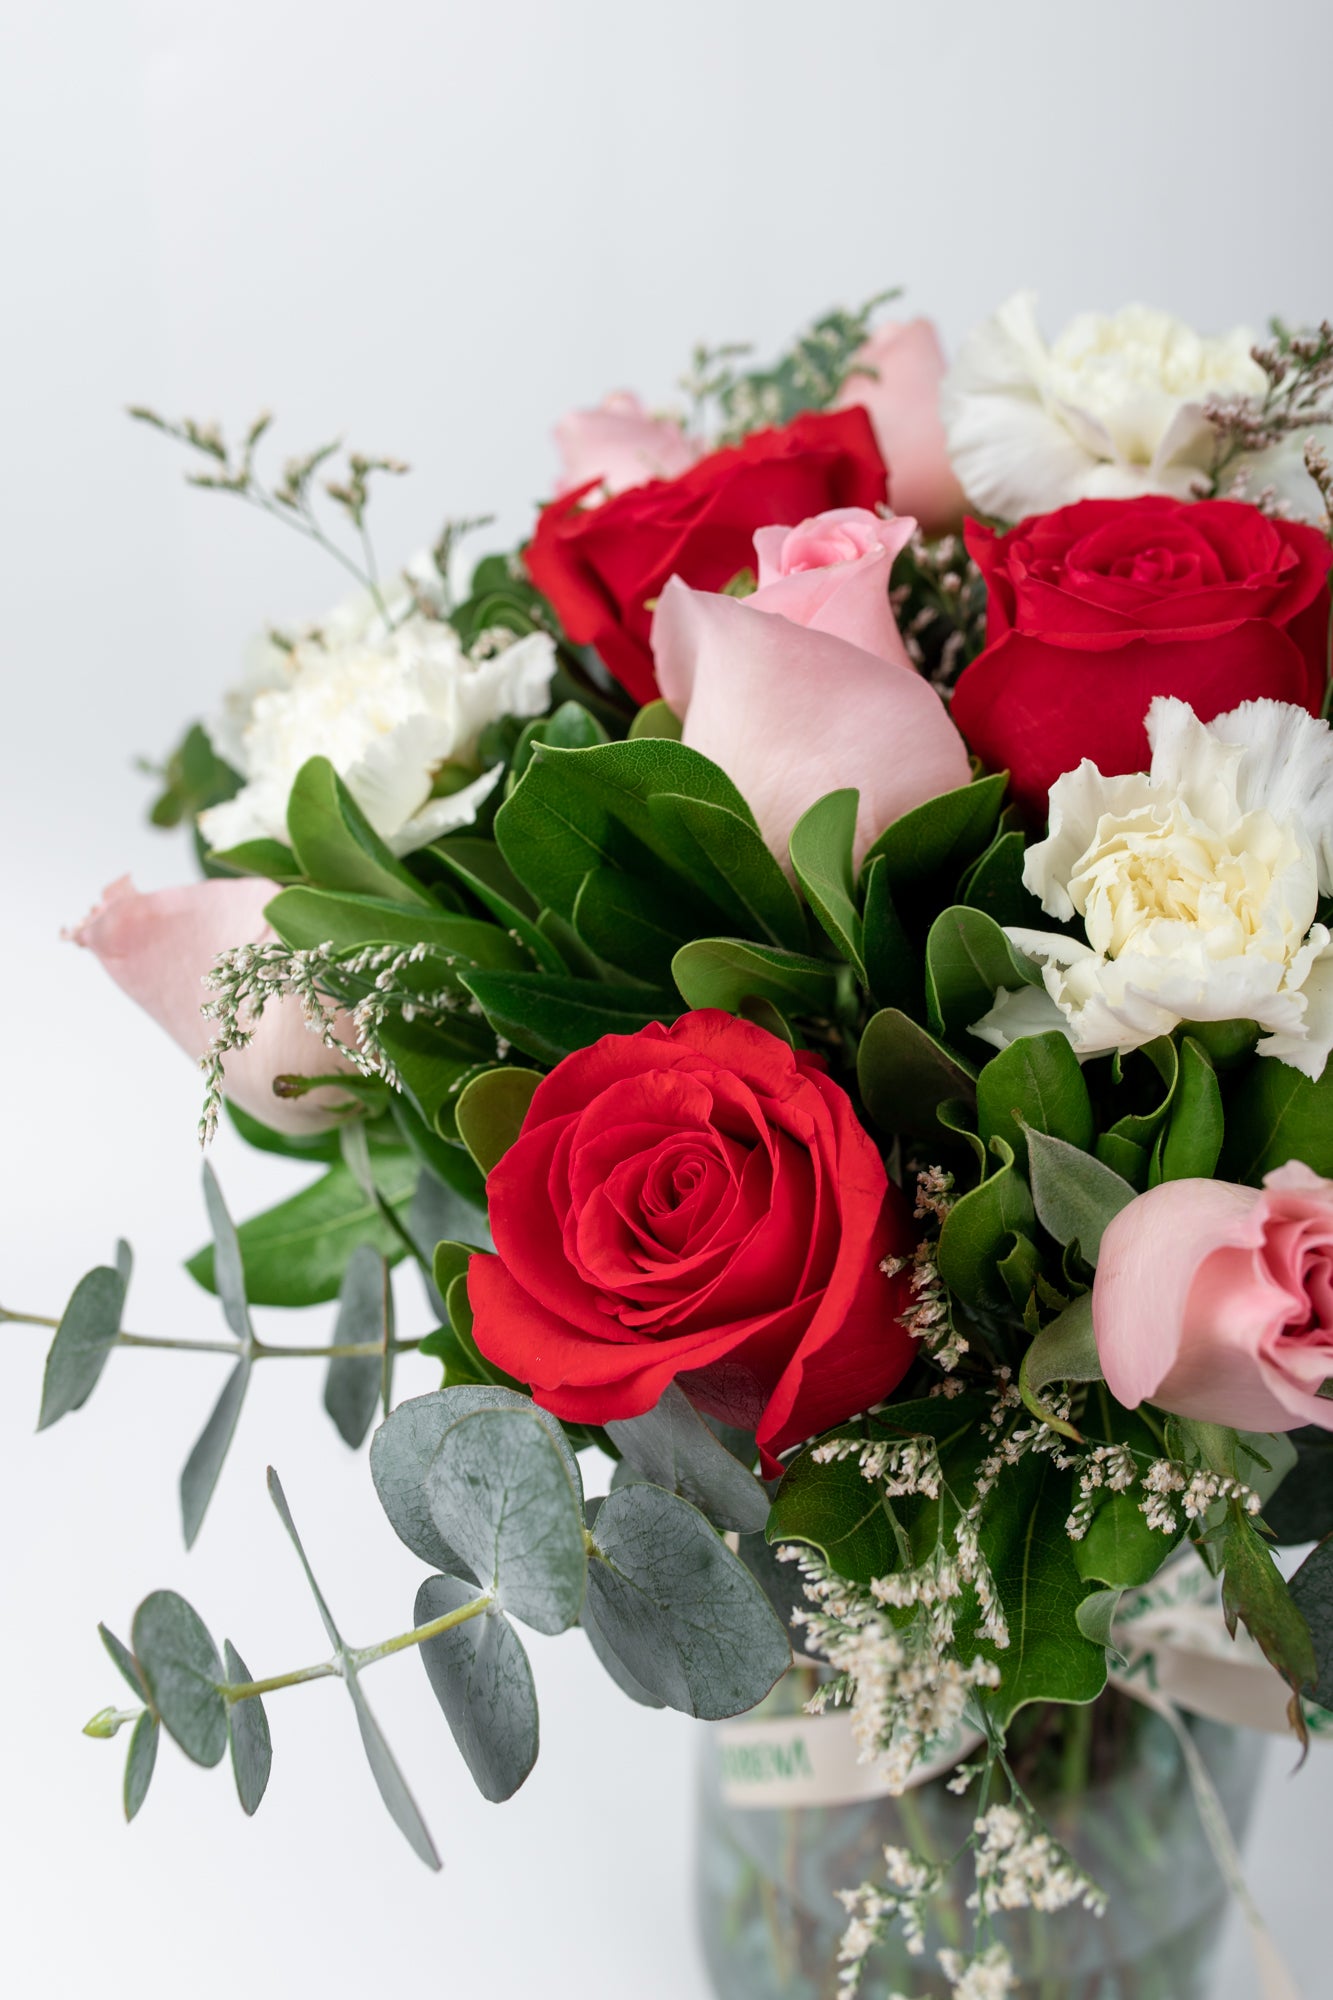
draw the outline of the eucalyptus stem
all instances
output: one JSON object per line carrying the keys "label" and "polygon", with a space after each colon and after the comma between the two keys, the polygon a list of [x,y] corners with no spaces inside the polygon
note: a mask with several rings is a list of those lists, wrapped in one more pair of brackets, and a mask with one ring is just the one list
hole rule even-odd
{"label": "eucalyptus stem", "polygon": [[419,1627],[364,1648],[349,1648],[328,1660],[257,1681],[219,1684],[219,1691],[230,1705],[287,1687],[318,1679],[355,1673],[379,1660],[426,1642],[488,1610],[494,1602],[494,1592],[487,1593]]}
{"label": "eucalyptus stem", "polygon": [[[229,1355],[235,1357],[246,1355],[255,1360],[270,1358],[353,1359],[380,1357],[385,1352],[384,1343],[376,1341],[334,1343],[315,1346],[263,1342],[257,1338],[250,1341],[180,1339],[175,1337],[142,1335],[126,1331],[119,1331],[112,1344],[141,1349]],[[0,1321],[56,1329],[61,1324],[57,1318],[0,1307]],[[387,1348],[393,1353],[412,1351],[420,1347],[422,1338],[391,1339]]]}

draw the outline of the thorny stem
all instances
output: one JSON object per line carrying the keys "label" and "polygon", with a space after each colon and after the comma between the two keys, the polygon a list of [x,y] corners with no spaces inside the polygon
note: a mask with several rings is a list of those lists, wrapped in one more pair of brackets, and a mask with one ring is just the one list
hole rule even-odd
{"label": "thorny stem", "polygon": [[[349,1359],[379,1357],[384,1353],[384,1343],[375,1341],[336,1343],[318,1346],[268,1343],[255,1339],[248,1342],[213,1340],[187,1340],[170,1337],[145,1336],[123,1331],[116,1335],[114,1344],[144,1349],[223,1354],[237,1356],[248,1354],[252,1359],[279,1358]],[[53,1317],[7,1309],[0,1305],[0,1322],[22,1323],[56,1329],[61,1322]],[[421,1345],[421,1338],[392,1339],[388,1344],[391,1352],[412,1351]]]}

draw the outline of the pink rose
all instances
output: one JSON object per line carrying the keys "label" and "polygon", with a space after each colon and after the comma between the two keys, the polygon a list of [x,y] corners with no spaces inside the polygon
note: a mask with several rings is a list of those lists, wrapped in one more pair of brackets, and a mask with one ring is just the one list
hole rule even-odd
{"label": "pink rose", "polygon": [[[554,434],[562,465],[562,476],[557,492],[563,494],[597,481],[612,495],[658,478],[671,479],[687,470],[708,449],[702,441],[689,438],[675,419],[653,417],[632,392],[618,392],[608,395],[597,409],[571,411],[557,424]],[[584,505],[594,503],[596,492],[584,495]]]}
{"label": "pink rose", "polygon": [[1115,1397],[1129,1408],[1146,1399],[1177,1415],[1252,1431],[1285,1431],[1310,1423],[1333,1429],[1333,1404],[1316,1393],[1333,1374],[1333,1183],[1295,1162],[1267,1175],[1263,1190],[1204,1179],[1165,1182],[1127,1204],[1103,1235],[1092,1297],[1094,1329],[1105,1379]]}
{"label": "pink rose", "polygon": [[[185,1052],[198,1060],[211,1044],[213,1028],[199,1010],[209,996],[202,979],[219,953],[243,943],[270,941],[274,935],[263,920],[263,908],[277,892],[277,884],[256,878],[216,879],[140,895],[125,876],[105,889],[102,902],[67,936],[91,950],[118,985],[160,1024]],[[348,1070],[347,1061],[306,1028],[296,999],[269,1001],[250,1045],[224,1059],[226,1094],[242,1109],[274,1129],[293,1135],[314,1133],[333,1125],[341,1096],[326,1089],[292,1100],[276,1096],[271,1085],[278,1074],[331,1075]],[[351,1039],[350,1023],[344,1017],[334,1024],[341,1039]]]}
{"label": "pink rose", "polygon": [[852,374],[844,384],[833,407],[863,406],[870,415],[889,474],[889,501],[897,513],[917,516],[926,535],[937,536],[958,528],[964,515],[964,494],[950,464],[939,409],[939,391],[947,367],[937,332],[930,320],[919,318],[906,323],[888,321],[877,327],[855,358],[855,365],[875,370],[873,375]]}
{"label": "pink rose", "polygon": [[683,722],[683,740],[724,769],[747,800],[770,848],[786,866],[790,831],[808,806],[831,791],[855,786],[860,793],[855,850],[856,862],[888,823],[930,798],[969,783],[967,750],[937,694],[909,663],[889,605],[888,584],[893,559],[915,528],[911,519],[883,520],[863,508],[842,508],[816,516],[793,529],[773,525],[755,534],[759,589],[745,599],[691,589],[675,576],[666,583],[654,615],[651,642],[661,693]]}

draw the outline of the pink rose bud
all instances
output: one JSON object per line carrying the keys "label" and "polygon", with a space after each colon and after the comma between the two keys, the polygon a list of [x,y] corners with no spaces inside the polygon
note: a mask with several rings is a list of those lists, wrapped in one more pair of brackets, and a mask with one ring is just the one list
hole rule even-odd
{"label": "pink rose bud", "polygon": [[[146,1010],[185,1052],[197,1060],[209,1049],[214,1025],[199,1011],[210,995],[202,980],[219,954],[238,945],[271,941],[274,935],[263,920],[263,908],[277,892],[277,884],[256,878],[209,879],[186,886],[140,895],[125,876],[105,889],[102,902],[67,936],[91,950],[121,989]],[[239,1107],[272,1128],[295,1136],[329,1128],[346,1096],[324,1088],[291,1100],[274,1095],[273,1082],[278,1075],[334,1075],[350,1068],[345,1058],[305,1027],[299,1001],[286,997],[268,1002],[250,1045],[224,1058],[225,1093]],[[340,1039],[352,1041],[350,1023],[340,1015],[333,1026]]]}
{"label": "pink rose bud", "polygon": [[1104,1233],[1092,1296],[1094,1329],[1105,1380],[1118,1401],[1130,1408],[1145,1399],[1180,1416],[1252,1431],[1286,1431],[1309,1423],[1333,1429],[1333,1404],[1317,1393],[1333,1373],[1333,1182],[1293,1162],[1267,1176],[1262,1190],[1198,1178],[1163,1183],[1125,1206]]}
{"label": "pink rose bud", "polygon": [[[597,481],[612,495],[659,478],[670,479],[687,470],[706,451],[704,442],[687,437],[680,424],[671,418],[652,416],[633,393],[617,392],[607,396],[598,408],[570,412],[557,424],[554,435],[562,465],[560,495]],[[585,497],[590,502],[597,497],[595,493]]]}
{"label": "pink rose bud", "polygon": [[961,526],[965,497],[949,460],[939,404],[946,362],[936,330],[930,321],[921,317],[906,323],[889,321],[878,326],[855,357],[855,365],[873,370],[874,374],[850,374],[833,405],[837,408],[859,405],[868,410],[889,475],[889,500],[897,513],[917,516],[926,535],[938,536]]}
{"label": "pink rose bud", "polygon": [[888,587],[893,558],[910,537],[916,523],[851,508],[826,512],[794,528],[771,526],[755,534],[759,587],[748,599],[692,590],[676,576],[667,581],[654,615],[651,642],[661,693],[683,722],[683,741],[722,767],[748,802],[769,847],[786,867],[790,832],[806,808],[831,791],[854,787],[860,792],[855,848],[856,862],[890,821],[941,793],[969,783],[968,754],[937,693],[911,666],[889,604]]}

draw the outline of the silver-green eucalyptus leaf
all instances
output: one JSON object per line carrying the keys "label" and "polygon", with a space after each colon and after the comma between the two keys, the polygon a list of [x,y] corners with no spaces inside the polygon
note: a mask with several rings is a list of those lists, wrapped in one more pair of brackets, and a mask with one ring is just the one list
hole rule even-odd
{"label": "silver-green eucalyptus leaf", "polygon": [[555,1635],[576,1622],[583,1602],[587,1565],[581,1499],[546,1425],[529,1409],[482,1408],[462,1418],[446,1433],[427,1473],[427,1493],[436,1528],[459,1552],[484,1588],[493,1588],[502,1607],[535,1630]]}
{"label": "silver-green eucalyptus leaf", "polygon": [[649,1482],[681,1495],[701,1510],[717,1527],[749,1533],[762,1531],[768,1521],[769,1499],[761,1483],[720,1443],[677,1385],[671,1384],[653,1409],[636,1418],[610,1421],[605,1428],[627,1462]]}
{"label": "silver-green eucalyptus leaf", "polygon": [[591,1527],[596,1550],[589,1565],[588,1596],[583,1618],[641,1687],[669,1706],[711,1720],[733,1715],[757,1704],[791,1663],[790,1643],[762,1588],[696,1509],[678,1497],[655,1486],[633,1484],[609,1494]]}
{"label": "silver-green eucalyptus leaf", "polygon": [[[460,1751],[482,1796],[497,1804],[510,1797],[523,1784],[537,1757],[539,1741],[538,1712],[532,1673],[522,1641],[503,1611],[493,1605],[486,1612],[423,1643],[419,1648],[427,1676]],[[425,1625],[476,1599],[476,1586],[451,1576],[435,1576],[422,1583],[415,1602],[414,1624]]]}
{"label": "silver-green eucalyptus leaf", "polygon": [[365,1698],[356,1675],[348,1673],[346,1683],[355,1711],[364,1750],[380,1795],[393,1820],[420,1858],[432,1869],[439,1870],[441,1862],[426,1824],[378,1723]]}
{"label": "silver-green eucalyptus leaf", "polygon": [[98,1631],[106,1650],[129,1686],[141,1700],[148,1701],[148,1692],[133,1655],[127,1646],[103,1624],[99,1624]]}
{"label": "silver-green eucalyptus leaf", "polygon": [[[234,1776],[241,1806],[248,1817],[256,1811],[266,1789],[270,1774],[272,1757],[269,1727],[261,1698],[256,1695],[227,1705],[228,1730]],[[249,1669],[228,1639],[224,1644],[224,1662],[228,1684],[243,1685],[252,1679]]]}
{"label": "silver-green eucalyptus leaf", "polygon": [[188,1458],[180,1476],[180,1497],[183,1532],[186,1548],[192,1547],[198,1535],[233,1439],[248,1386],[253,1364],[247,1353],[236,1362],[206,1424]]}
{"label": "silver-green eucalyptus leaf", "polygon": [[168,1732],[192,1760],[208,1768],[216,1765],[227,1751],[227,1706],[219,1688],[224,1678],[222,1664],[213,1638],[192,1606],[175,1592],[160,1589],[143,1600],[135,1614],[132,1630],[134,1654],[153,1707]]}
{"label": "silver-green eucalyptus leaf", "polygon": [[248,1344],[253,1339],[246,1294],[245,1278],[238,1235],[211,1165],[206,1161],[203,1168],[204,1196],[214,1243],[214,1281],[226,1320],[237,1339]]}
{"label": "silver-green eucalyptus leaf", "polygon": [[388,1263],[372,1245],[363,1243],[352,1253],[342,1284],[333,1336],[333,1345],[379,1345],[379,1355],[333,1357],[328,1364],[324,1389],[324,1407],[349,1449],[360,1449],[382,1397],[387,1414],[392,1371],[393,1303]]}
{"label": "silver-green eucalyptus leaf", "polygon": [[55,1333],[46,1361],[37,1429],[43,1430],[85,1403],[95,1387],[119,1333],[127,1280],[120,1270],[101,1265],[86,1274],[74,1289]]}
{"label": "silver-green eucalyptus leaf", "polygon": [[124,1814],[127,1822],[134,1820],[146,1797],[155,1766],[159,1735],[159,1721],[146,1709],[139,1717],[129,1740],[122,1792]]}

